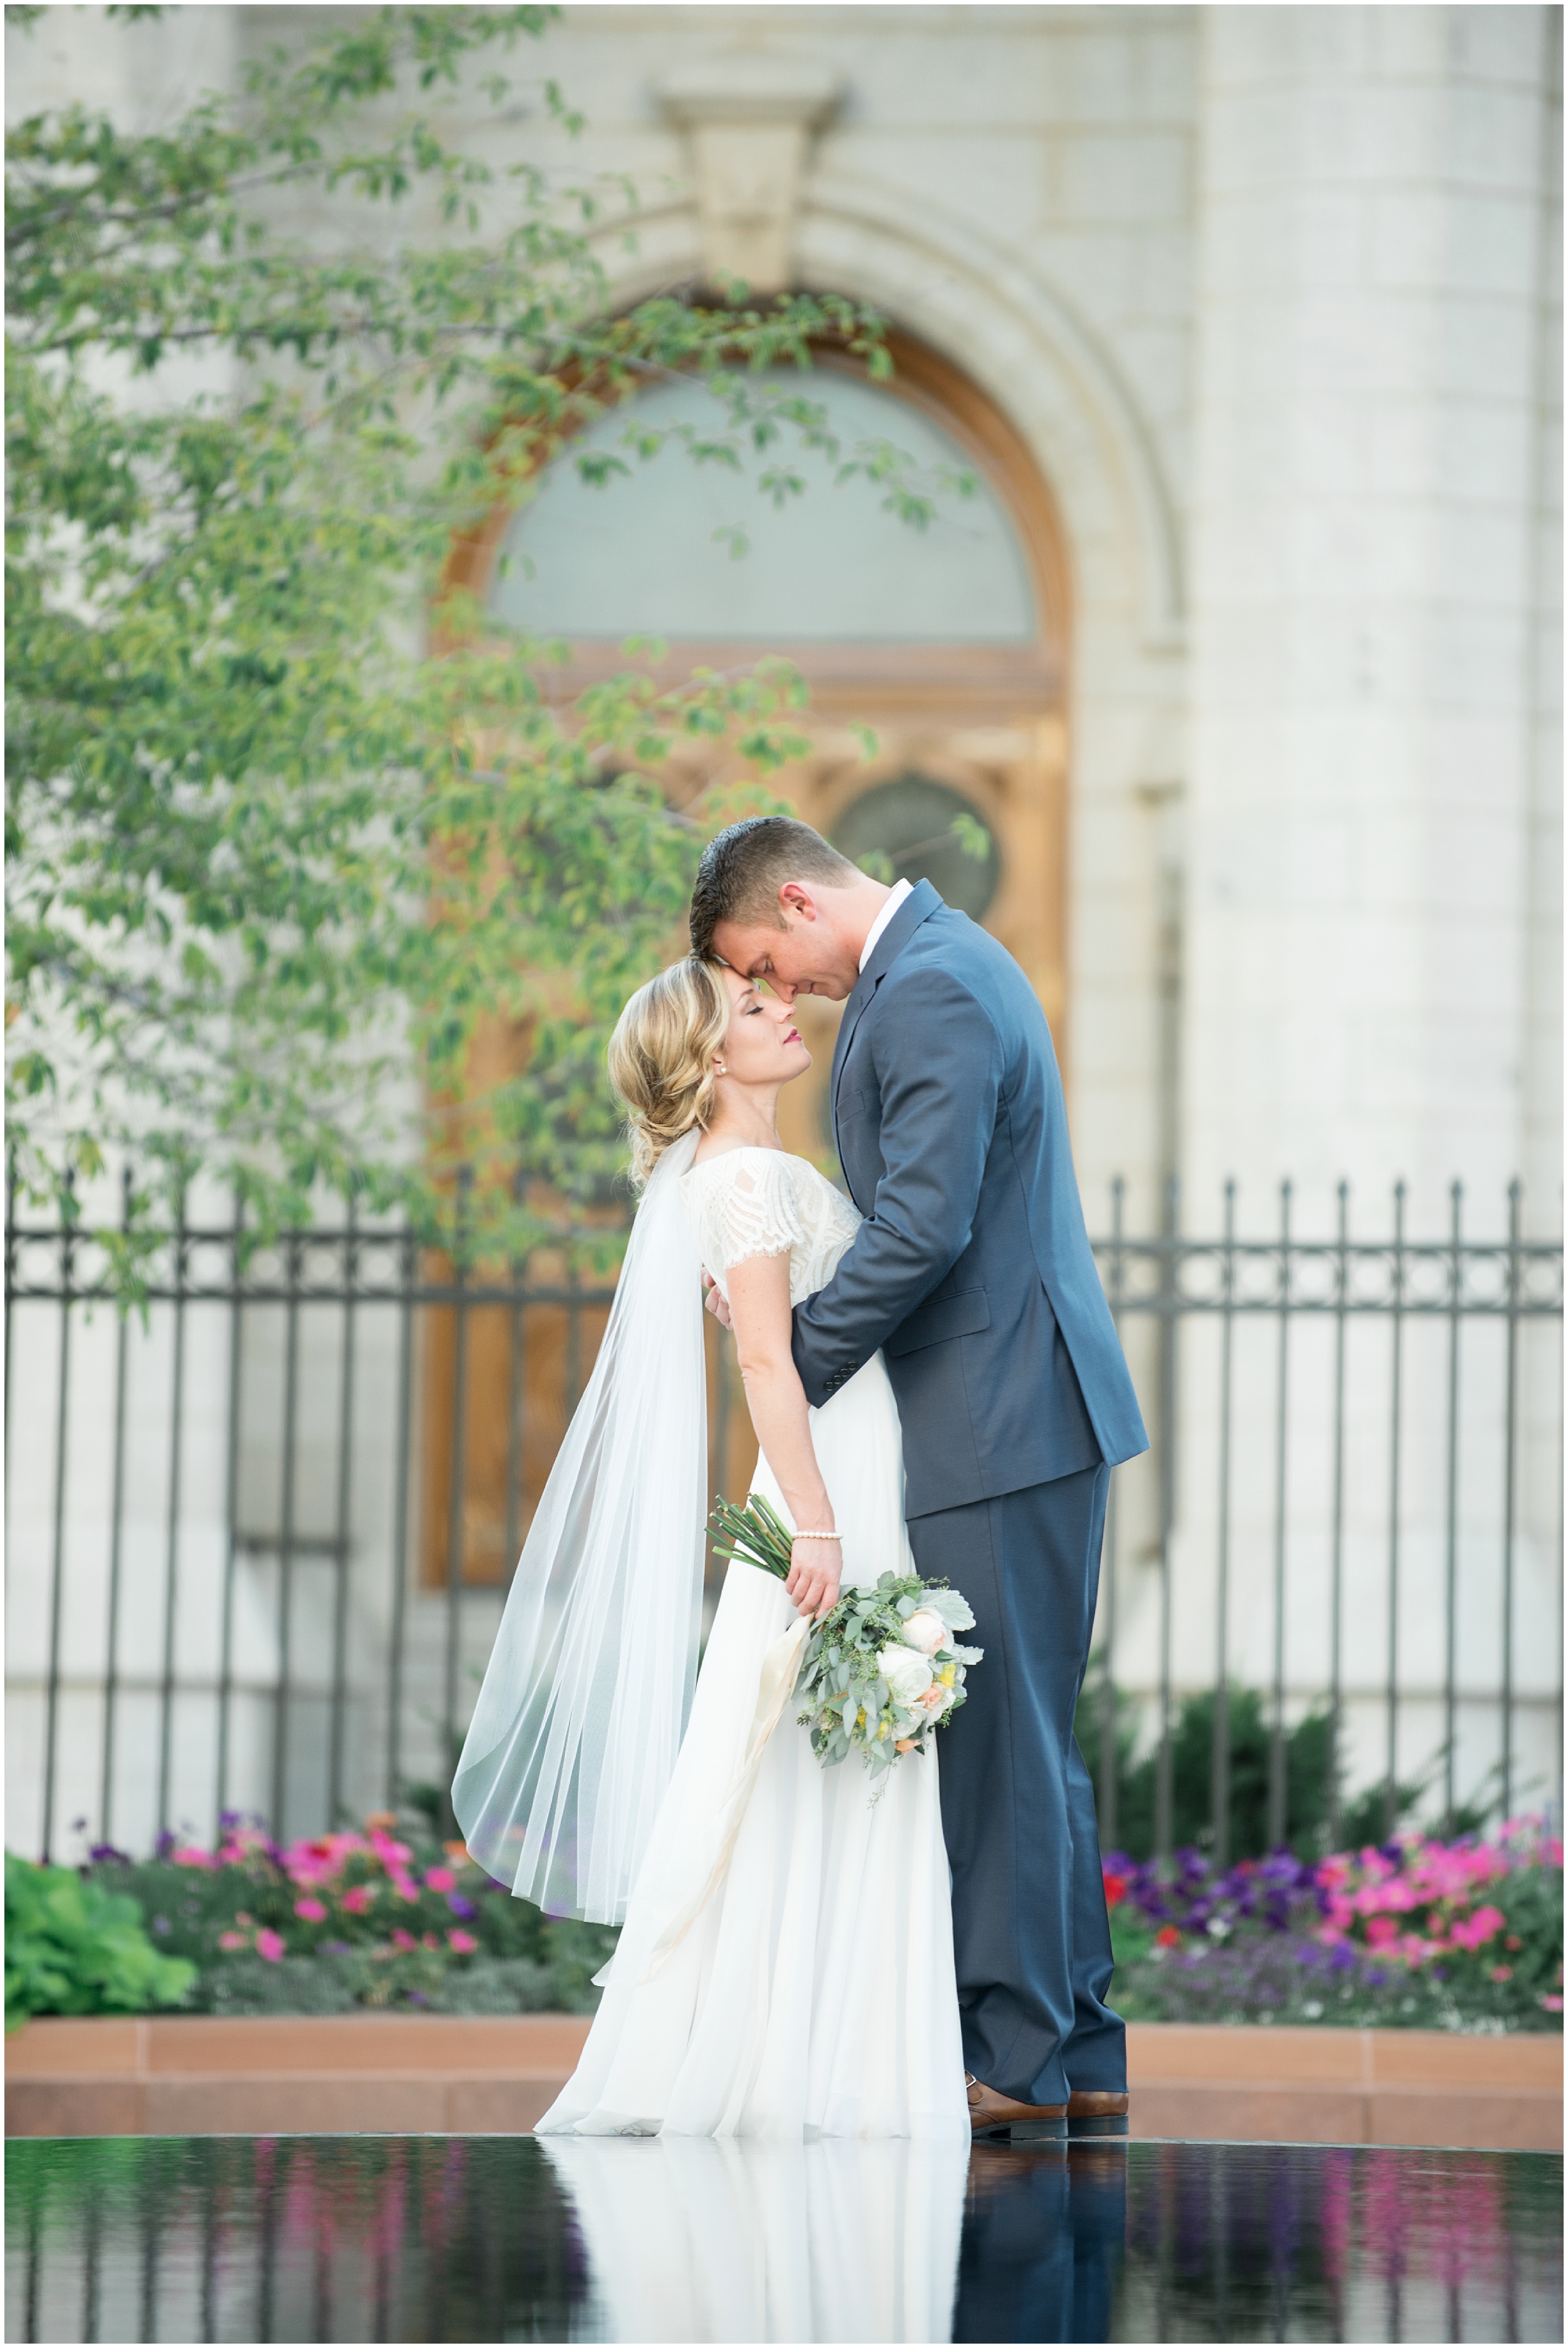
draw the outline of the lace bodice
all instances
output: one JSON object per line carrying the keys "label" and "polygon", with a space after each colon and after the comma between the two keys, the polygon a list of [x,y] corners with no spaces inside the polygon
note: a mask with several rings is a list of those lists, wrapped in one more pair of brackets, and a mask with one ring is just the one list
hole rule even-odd
{"label": "lace bodice", "polygon": [[729,1271],[743,1261],[789,1252],[792,1306],[825,1285],[863,1220],[852,1203],[804,1159],[749,1145],[693,1166],[681,1179],[682,1200],[705,1266],[727,1298]]}

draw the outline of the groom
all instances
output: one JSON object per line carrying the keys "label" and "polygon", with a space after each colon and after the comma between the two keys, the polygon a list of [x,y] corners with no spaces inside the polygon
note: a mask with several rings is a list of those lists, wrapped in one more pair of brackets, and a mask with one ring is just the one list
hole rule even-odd
{"label": "groom", "polygon": [[1062,1090],[1048,1025],[1030,984],[1008,952],[924,882],[886,887],[863,874],[803,822],[763,817],[732,825],[706,848],[692,896],[692,946],[793,1000],[802,993],[845,1002],[830,1080],[837,1155],[864,1223],[828,1285],[795,1309],[794,1354],[809,1402],[820,1407],[880,1346],[902,1416],[908,1539],[921,1573],[951,1580],[972,1605],[986,1657],[940,1742],[941,1808],[951,1871],[957,1979],[974,2133],[1037,2136],[1126,2131],[1125,2027],[1105,2001],[1113,1971],[1091,1780],[1071,1731],[1092,1628],[1110,1467],[1148,1447],[1137,1402],[1089,1246],[1070,1151]]}

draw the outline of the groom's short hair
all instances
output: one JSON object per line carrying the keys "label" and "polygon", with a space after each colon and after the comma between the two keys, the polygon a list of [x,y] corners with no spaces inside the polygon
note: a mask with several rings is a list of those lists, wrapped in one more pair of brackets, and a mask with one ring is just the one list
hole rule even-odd
{"label": "groom's short hair", "polygon": [[786,817],[758,817],[739,820],[716,835],[702,853],[692,893],[690,919],[692,953],[702,960],[714,960],[713,932],[719,922],[783,928],[777,891],[789,880],[815,880],[832,887],[846,888],[865,876],[806,823]]}

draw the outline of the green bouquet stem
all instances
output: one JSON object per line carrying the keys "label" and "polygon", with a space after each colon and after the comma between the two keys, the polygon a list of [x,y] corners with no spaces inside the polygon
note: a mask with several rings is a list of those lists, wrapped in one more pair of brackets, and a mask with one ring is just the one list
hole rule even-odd
{"label": "green bouquet stem", "polygon": [[720,1498],[711,1522],[715,1554],[728,1560],[739,1560],[784,1580],[792,1570],[793,1535],[764,1496],[753,1493],[743,1509]]}

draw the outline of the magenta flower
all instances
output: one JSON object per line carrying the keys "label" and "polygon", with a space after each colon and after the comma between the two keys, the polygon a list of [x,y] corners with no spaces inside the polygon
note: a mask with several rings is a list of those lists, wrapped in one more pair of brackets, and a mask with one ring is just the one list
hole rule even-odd
{"label": "magenta flower", "polygon": [[449,1893],[456,1889],[456,1878],[449,1869],[443,1867],[435,1867],[427,1870],[425,1878],[425,1889],[439,1893]]}
{"label": "magenta flower", "polygon": [[[476,1952],[479,1945],[475,1936],[462,1930],[454,1929],[448,1931],[446,1937],[448,1944],[455,1954],[466,1955]],[[1561,1999],[1556,2003],[1561,2004]]]}
{"label": "magenta flower", "polygon": [[373,1886],[362,1884],[352,1887],[342,1895],[342,1905],[347,1912],[357,1915],[366,1912],[372,1905],[374,1894]]}
{"label": "magenta flower", "polygon": [[294,1901],[294,1913],[302,1920],[317,1922],[325,1921],[329,1910],[323,1901],[313,1897],[303,1897]]}
{"label": "magenta flower", "polygon": [[229,1952],[243,1949],[249,1946],[248,1937],[244,1932],[229,1929],[219,1935],[218,1945],[220,1949]]}
{"label": "magenta flower", "polygon": [[256,1931],[255,1945],[258,1954],[269,1962],[280,1962],[286,1952],[286,1943],[279,1933],[270,1928],[262,1927]]}

